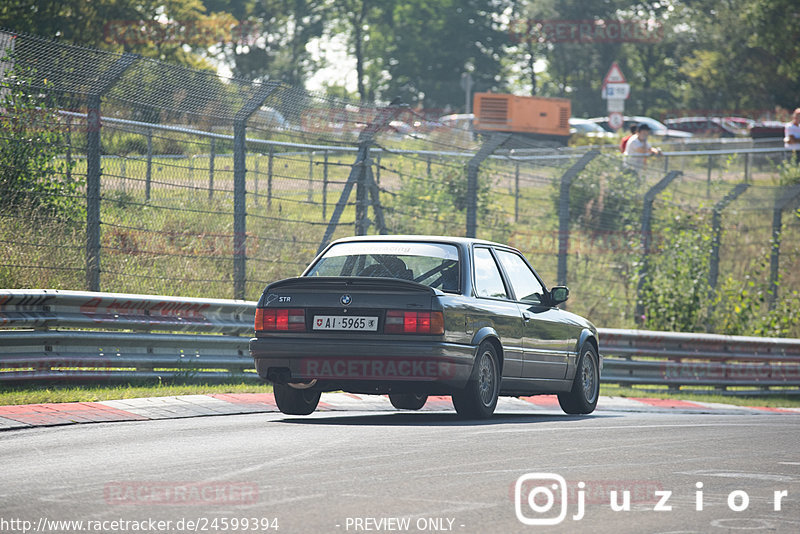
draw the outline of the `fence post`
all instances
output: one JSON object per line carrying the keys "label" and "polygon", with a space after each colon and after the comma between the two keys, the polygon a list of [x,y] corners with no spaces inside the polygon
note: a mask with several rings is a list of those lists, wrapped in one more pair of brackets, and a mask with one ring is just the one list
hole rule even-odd
{"label": "fence post", "polygon": [[309,160],[308,183],[307,200],[309,203],[313,201],[313,177],[314,155],[314,151],[309,152]]}
{"label": "fence post", "polygon": [[779,286],[778,278],[779,272],[779,263],[780,245],[782,229],[782,212],[800,198],[800,185],[796,185],[789,188],[777,191],[773,211],[772,238],[770,260],[770,280],[768,298],[768,305],[770,310],[774,309],[778,294]]}
{"label": "fence post", "polygon": [[520,172],[520,165],[518,161],[515,165],[515,192],[514,215],[514,222],[517,223],[519,218],[519,204],[520,190],[519,186]]}
{"label": "fence post", "polygon": [[100,291],[100,221],[101,169],[101,98],[116,82],[133,63],[140,57],[135,54],[123,53],[109,69],[101,74],[96,85],[89,94],[87,105],[87,181],[86,189],[87,203],[86,255],[87,275],[87,286],[90,291]]}
{"label": "fence post", "polygon": [[67,115],[66,121],[67,125],[66,138],[66,176],[67,182],[71,182],[72,180],[71,170],[72,164],[71,135],[72,131],[72,117]]}
{"label": "fence post", "polygon": [[567,285],[567,259],[569,244],[569,190],[572,183],[575,178],[593,159],[599,155],[599,151],[592,150],[586,153],[563,174],[560,179],[559,212],[558,258],[557,269],[557,280],[559,285]]}
{"label": "fence post", "polygon": [[327,219],[327,199],[328,177],[328,151],[324,150],[323,173],[322,200],[323,220]]}
{"label": "fence post", "polygon": [[637,300],[635,308],[635,320],[637,324],[643,323],[644,308],[642,297],[642,293],[645,281],[649,273],[649,257],[652,240],[651,230],[652,222],[652,210],[654,201],[657,195],[668,187],[673,180],[683,173],[680,171],[671,171],[655,185],[648,190],[644,197],[644,201],[642,219],[641,242],[643,251],[643,256],[638,273]]}
{"label": "fence post", "polygon": [[493,153],[498,148],[510,138],[512,134],[502,133],[493,133],[483,144],[467,164],[467,203],[466,226],[466,237],[476,237],[477,225],[477,206],[478,174],[481,163]]}
{"label": "fence post", "polygon": [[377,185],[379,186],[380,184],[381,172],[381,161],[382,151],[381,151],[377,153],[376,163],[375,180]]}
{"label": "fence post", "polygon": [[[740,183],[722,199],[716,203],[713,209],[712,220],[712,245],[709,266],[709,284],[712,298],[716,287],[718,279],[719,265],[719,252],[721,240],[721,224],[722,213],[725,208],[748,189],[750,184],[744,183]],[[713,312],[713,301],[710,308]]]}
{"label": "fence post", "polygon": [[748,183],[750,176],[750,158],[751,154],[747,153],[746,155],[745,153],[744,172],[744,181]]}
{"label": "fence post", "polygon": [[366,235],[368,223],[367,218],[367,192],[366,174],[365,169],[368,164],[371,140],[365,140],[360,143],[359,150],[359,161],[355,164],[360,167],[356,175],[356,200],[355,231],[355,235]]}
{"label": "fence post", "polygon": [[261,154],[257,152],[253,154],[254,160],[254,175],[253,184],[254,202],[256,206],[259,206],[259,173],[260,175],[259,166],[259,162]]}
{"label": "fence post", "polygon": [[711,182],[712,164],[712,156],[710,153],[708,156],[707,177],[707,192],[706,196],[710,198],[710,186]]}
{"label": "fence post", "polygon": [[427,179],[429,182],[432,180],[432,176],[431,157],[432,156],[428,155],[426,157],[426,167]]}
{"label": "fence post", "polygon": [[152,158],[153,154],[152,143],[152,134],[153,136],[152,128],[147,128],[147,154],[146,165],[145,188],[145,201],[149,202],[151,195],[152,165]]}
{"label": "fence post", "polygon": [[[357,158],[353,164],[331,218],[327,226],[322,240],[317,250],[317,254],[321,253],[329,243],[337,226],[342,213],[346,205],[354,185],[357,185],[356,218],[356,234],[361,235],[366,232],[368,222],[366,218],[366,208],[367,186],[370,181],[374,184],[369,166],[369,148],[373,141],[376,134],[383,130],[406,105],[391,105],[379,110],[374,121],[369,124],[359,133]],[[379,220],[379,230],[381,227],[382,213],[376,216]],[[373,205],[378,204],[373,199]]]}
{"label": "fence post", "polygon": [[214,192],[214,170],[215,164],[215,138],[211,136],[210,145],[209,168],[209,187],[208,198],[209,202],[212,201]]}
{"label": "fence post", "polygon": [[255,92],[245,104],[235,114],[233,123],[234,127],[234,217],[233,261],[234,293],[234,299],[244,299],[246,286],[246,122],[250,117],[264,102],[277,86],[269,82],[255,87]]}
{"label": "fence post", "polygon": [[267,181],[268,179],[267,188],[267,204],[268,208],[271,208],[272,196],[273,169],[274,147],[270,146],[268,154],[268,166]]}

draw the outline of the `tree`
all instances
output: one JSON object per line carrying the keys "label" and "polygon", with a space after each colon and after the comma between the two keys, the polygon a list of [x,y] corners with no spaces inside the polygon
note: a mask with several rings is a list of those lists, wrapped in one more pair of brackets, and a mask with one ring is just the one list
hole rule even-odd
{"label": "tree", "polygon": [[207,5],[216,9],[224,9],[240,22],[243,31],[238,35],[231,35],[227,41],[218,43],[218,59],[230,65],[235,76],[255,80],[281,80],[291,85],[302,86],[309,74],[316,66],[306,46],[311,40],[322,36],[325,23],[330,13],[327,0],[269,0],[240,2],[215,0],[207,1]]}
{"label": "tree", "polygon": [[207,15],[201,0],[97,0],[89,3],[84,0],[20,0],[0,4],[0,26],[76,44],[116,51],[132,52],[147,57],[199,68],[211,68],[202,57],[202,52],[210,44],[205,37],[209,32],[219,31],[222,26],[231,25],[233,20],[223,14]]}
{"label": "tree", "polygon": [[408,104],[424,103],[426,107],[460,106],[464,98],[460,85],[461,73],[470,71],[474,79],[476,91],[501,88],[505,85],[501,75],[502,46],[509,40],[507,34],[495,18],[495,13],[501,12],[506,4],[506,0],[407,0],[393,2],[391,11],[385,11],[376,23],[370,26],[370,60],[380,67],[382,75],[373,85],[381,97],[388,100],[398,97]]}

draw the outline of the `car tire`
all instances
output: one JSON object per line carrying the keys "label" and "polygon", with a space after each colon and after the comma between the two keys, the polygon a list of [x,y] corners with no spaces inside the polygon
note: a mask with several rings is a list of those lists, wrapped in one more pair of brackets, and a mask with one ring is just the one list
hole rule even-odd
{"label": "car tire", "polygon": [[479,347],[472,374],[464,390],[452,395],[452,401],[457,413],[462,417],[472,419],[485,419],[491,417],[496,407],[498,399],[500,382],[500,371],[498,354],[494,344],[490,342],[484,342]]}
{"label": "car tire", "polygon": [[273,387],[275,400],[278,408],[282,413],[289,415],[308,415],[314,412],[318,405],[321,396],[321,392],[308,389],[296,389],[287,384],[274,384]]}
{"label": "car tire", "polygon": [[416,393],[405,394],[398,393],[394,394],[389,394],[389,399],[391,403],[396,409],[403,410],[419,410],[424,406],[428,399],[428,395]]}
{"label": "car tire", "polygon": [[565,413],[575,415],[591,413],[595,410],[599,396],[599,372],[597,351],[591,343],[585,343],[582,348],[571,391],[567,393],[558,395],[559,404]]}

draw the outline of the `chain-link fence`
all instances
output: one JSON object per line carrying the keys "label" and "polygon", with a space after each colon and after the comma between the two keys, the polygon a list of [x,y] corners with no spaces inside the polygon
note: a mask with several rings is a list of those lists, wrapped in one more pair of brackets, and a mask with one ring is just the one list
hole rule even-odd
{"label": "chain-link fence", "polygon": [[255,299],[268,282],[299,274],[323,244],[341,236],[369,233],[470,235],[510,243],[523,251],[548,284],[568,283],[573,293],[568,307],[607,327],[633,326],[757,333],[751,319],[789,308],[798,279],[798,174],[776,142],[662,142],[665,156],[649,158],[644,167],[625,162],[615,146],[544,148],[528,137],[474,134],[469,127],[398,105],[381,106],[334,99],[278,83],[251,83],[137,57],[72,46],[8,31],[0,33],[2,81],[2,200],[0,204],[0,286],[61,288],[172,295]]}

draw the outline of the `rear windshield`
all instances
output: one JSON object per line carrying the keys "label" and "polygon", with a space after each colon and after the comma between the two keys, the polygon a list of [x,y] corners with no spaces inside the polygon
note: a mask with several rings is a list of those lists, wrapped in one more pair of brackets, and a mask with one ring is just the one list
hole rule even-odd
{"label": "rear windshield", "polygon": [[388,242],[372,242],[368,243],[342,243],[332,246],[311,268],[305,276],[327,276],[385,277],[414,281],[447,292],[457,292],[459,288],[459,261],[457,248],[452,245],[429,243]]}

